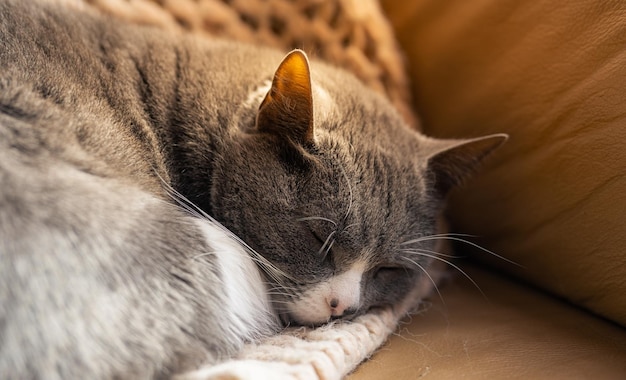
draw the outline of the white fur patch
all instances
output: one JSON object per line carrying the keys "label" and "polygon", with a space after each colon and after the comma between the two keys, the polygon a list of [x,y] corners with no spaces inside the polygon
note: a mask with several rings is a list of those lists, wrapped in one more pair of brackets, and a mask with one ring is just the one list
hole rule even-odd
{"label": "white fur patch", "polygon": [[222,228],[204,220],[199,220],[199,225],[218,260],[221,271],[225,293],[224,312],[234,317],[232,321],[232,325],[228,327],[233,329],[234,334],[247,338],[253,337],[261,330],[265,330],[272,323],[271,318],[272,313],[266,287],[258,268],[243,246],[228,235]]}
{"label": "white fur patch", "polygon": [[327,119],[332,111],[334,103],[329,93],[322,87],[316,84],[312,84],[313,103],[314,113],[314,120],[323,120]]}
{"label": "white fur patch", "polygon": [[246,101],[244,102],[244,106],[249,107],[253,107],[258,108],[265,96],[271,89],[272,83],[269,79],[260,86],[256,88],[248,94]]}
{"label": "white fur patch", "polygon": [[351,265],[350,269],[338,275],[334,276],[330,279],[317,285],[310,289],[299,299],[288,306],[288,310],[291,317],[296,319],[300,323],[323,323],[329,320],[334,316],[339,316],[343,315],[345,310],[350,309],[357,309],[360,304],[361,282],[364,273],[367,268],[367,263],[358,261]]}

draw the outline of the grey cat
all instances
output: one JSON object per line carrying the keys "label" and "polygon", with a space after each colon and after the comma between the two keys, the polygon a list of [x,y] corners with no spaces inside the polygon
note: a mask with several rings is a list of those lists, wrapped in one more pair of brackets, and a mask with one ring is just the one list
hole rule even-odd
{"label": "grey cat", "polygon": [[409,129],[387,101],[344,72],[308,59],[300,50],[285,56],[271,50],[166,33],[159,30],[129,25],[74,8],[56,8],[30,1],[1,1],[0,12],[0,378],[96,379],[165,377],[233,356],[244,343],[274,333],[289,324],[318,325],[337,318],[350,318],[380,306],[393,305],[428,275],[428,267],[437,259],[437,223],[446,193],[506,138],[502,134],[470,140],[435,140]]}

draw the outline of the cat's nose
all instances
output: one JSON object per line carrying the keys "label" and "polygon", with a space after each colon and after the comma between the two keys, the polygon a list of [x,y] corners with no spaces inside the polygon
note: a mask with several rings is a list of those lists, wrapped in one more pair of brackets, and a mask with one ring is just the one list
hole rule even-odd
{"label": "cat's nose", "polygon": [[337,298],[331,298],[328,303],[331,309],[331,313],[332,317],[342,317],[350,305],[346,303],[342,302]]}
{"label": "cat's nose", "polygon": [[[329,305],[331,308],[331,315],[330,319],[333,320],[346,319],[350,319],[356,315],[358,308],[354,306],[348,305],[348,307],[342,306],[342,302],[337,299],[332,299],[329,301]],[[348,304],[343,304],[346,305]]]}

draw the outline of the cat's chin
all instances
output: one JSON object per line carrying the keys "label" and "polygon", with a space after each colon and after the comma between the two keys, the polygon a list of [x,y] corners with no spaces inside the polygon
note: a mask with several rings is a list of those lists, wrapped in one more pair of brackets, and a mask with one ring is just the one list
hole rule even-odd
{"label": "cat's chin", "polygon": [[314,327],[312,328],[318,327],[330,322],[331,318],[321,321],[304,321],[294,316],[287,311],[279,312],[279,318],[284,328],[285,327]]}
{"label": "cat's chin", "polygon": [[329,322],[331,320],[329,319],[319,322],[309,322],[300,320],[294,317],[287,312],[279,313],[279,317],[283,327],[311,327],[313,328],[321,326]]}
{"label": "cat's chin", "polygon": [[303,327],[316,328],[325,325],[329,323],[340,321],[349,321],[357,317],[361,313],[354,313],[349,315],[335,316],[330,316],[324,320],[320,321],[305,321],[292,317],[288,312],[284,312],[279,314],[280,320],[284,327],[296,327],[300,326]]}

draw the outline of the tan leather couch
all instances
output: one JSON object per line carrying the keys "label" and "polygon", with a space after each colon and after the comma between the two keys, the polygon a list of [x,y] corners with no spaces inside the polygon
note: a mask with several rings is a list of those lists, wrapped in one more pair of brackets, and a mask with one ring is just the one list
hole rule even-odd
{"label": "tan leather couch", "polygon": [[426,133],[442,137],[464,137],[499,132],[510,133],[510,142],[494,156],[478,177],[452,196],[449,215],[455,230],[480,236],[477,242],[515,262],[519,267],[480,252],[461,247],[461,254],[471,257],[458,262],[481,288],[484,296],[461,274],[441,289],[442,300],[435,295],[425,311],[415,316],[385,346],[349,378],[354,379],[490,379],[513,378],[536,379],[626,379],[626,3],[622,0],[523,1],[519,0],[421,0],[405,1],[386,0],[382,3],[393,24],[406,55],[416,101]]}

